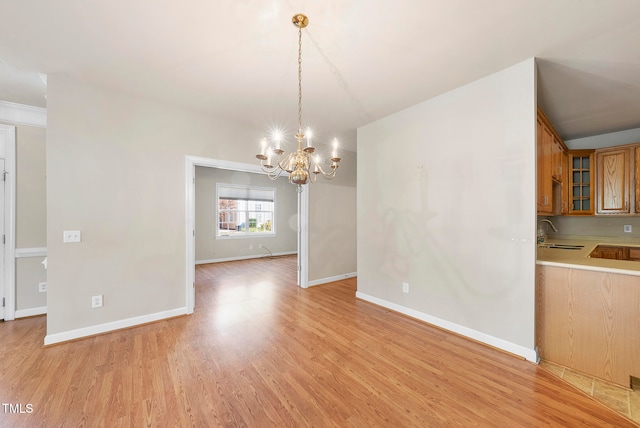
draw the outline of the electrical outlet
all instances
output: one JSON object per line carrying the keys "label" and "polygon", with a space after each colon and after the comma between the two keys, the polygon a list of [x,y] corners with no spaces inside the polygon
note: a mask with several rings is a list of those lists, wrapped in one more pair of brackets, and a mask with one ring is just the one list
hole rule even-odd
{"label": "electrical outlet", "polygon": [[97,296],[92,296],[91,301],[92,308],[98,308],[103,306],[103,295],[95,295]]}
{"label": "electrical outlet", "polygon": [[405,283],[402,284],[403,289],[402,287],[404,293],[409,293],[409,284],[405,282]]}
{"label": "electrical outlet", "polygon": [[623,228],[624,232],[627,233],[632,233],[632,225],[624,225]]}
{"label": "electrical outlet", "polygon": [[77,243],[81,242],[81,232],[79,231],[64,231],[63,234],[63,242],[66,243]]}
{"label": "electrical outlet", "polygon": [[38,288],[39,292],[46,292],[47,290],[47,283],[45,282],[41,282],[38,284]]}

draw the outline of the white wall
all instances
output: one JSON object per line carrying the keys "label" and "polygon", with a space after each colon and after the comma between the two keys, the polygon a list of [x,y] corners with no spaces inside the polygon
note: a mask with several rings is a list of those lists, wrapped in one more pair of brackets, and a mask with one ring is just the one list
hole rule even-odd
{"label": "white wall", "polygon": [[309,259],[314,263],[310,263],[309,276],[310,286],[348,277],[355,276],[357,268],[356,235],[357,220],[356,211],[356,187],[344,185],[330,185],[323,182],[318,182],[309,186],[310,195],[309,208]]}
{"label": "white wall", "polygon": [[[185,159],[186,155],[244,163],[252,163],[263,130],[253,130],[241,125],[99,88],[49,74],[48,84],[47,175],[48,312],[47,338],[44,343],[53,343],[182,313],[186,310]],[[83,242],[76,244],[62,244],[63,230],[81,230]],[[91,309],[91,295],[104,294],[104,308]],[[340,255],[329,254],[327,260],[309,260],[310,268],[316,263],[330,263]]]}
{"label": "white wall", "polygon": [[[533,360],[535,356],[534,348],[535,302],[535,123],[536,111],[534,58],[358,129],[358,209],[357,248],[358,296],[458,332]],[[409,283],[409,294],[402,293],[402,282]]]}

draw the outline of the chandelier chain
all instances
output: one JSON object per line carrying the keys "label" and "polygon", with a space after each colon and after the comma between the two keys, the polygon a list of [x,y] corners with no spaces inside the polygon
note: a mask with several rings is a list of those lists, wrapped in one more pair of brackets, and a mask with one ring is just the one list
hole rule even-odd
{"label": "chandelier chain", "polygon": [[298,133],[302,135],[302,81],[301,83],[302,77],[302,29],[301,25],[298,29]]}

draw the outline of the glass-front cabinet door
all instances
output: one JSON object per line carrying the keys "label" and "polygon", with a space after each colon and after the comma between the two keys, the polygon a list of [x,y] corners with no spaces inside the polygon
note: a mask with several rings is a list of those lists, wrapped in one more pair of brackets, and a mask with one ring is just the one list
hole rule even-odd
{"label": "glass-front cabinet door", "polygon": [[594,150],[573,150],[569,152],[569,177],[570,181],[569,192],[569,215],[592,215],[594,212],[594,185],[593,180]]}

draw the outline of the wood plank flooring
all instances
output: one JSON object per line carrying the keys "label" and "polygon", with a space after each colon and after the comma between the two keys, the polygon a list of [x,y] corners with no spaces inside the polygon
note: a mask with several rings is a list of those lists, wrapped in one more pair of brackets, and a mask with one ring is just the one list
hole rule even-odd
{"label": "wood plank flooring", "polygon": [[[0,340],[5,354],[0,362],[0,402],[14,407],[0,406],[0,426],[26,427],[84,426],[89,427],[273,427],[541,427],[631,427],[636,425],[533,364],[355,298],[356,282],[355,278],[302,290],[295,286],[295,257],[223,263],[198,266],[196,274],[196,310],[193,315],[164,321],[43,349],[45,317],[38,317],[0,324]],[[11,413],[21,404],[24,413]]]}

